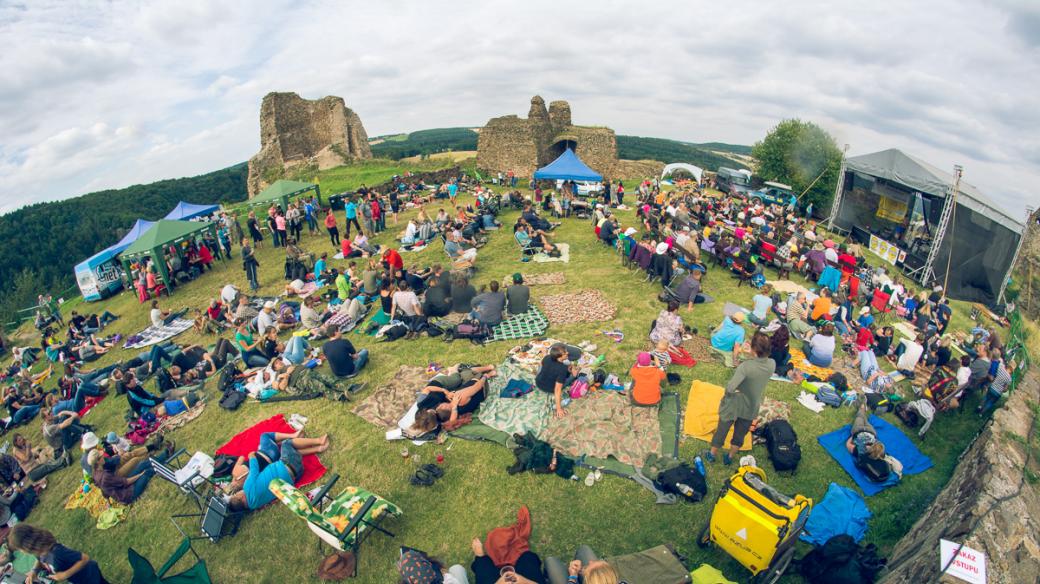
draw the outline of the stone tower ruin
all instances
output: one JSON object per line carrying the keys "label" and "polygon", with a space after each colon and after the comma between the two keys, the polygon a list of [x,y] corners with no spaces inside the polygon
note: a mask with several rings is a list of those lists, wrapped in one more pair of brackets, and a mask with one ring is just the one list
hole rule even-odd
{"label": "stone tower ruin", "polygon": [[614,175],[618,166],[617,143],[614,131],[605,127],[576,126],[572,124],[570,107],[567,101],[552,101],[547,109],[543,99],[537,95],[532,98],[527,118],[510,115],[490,119],[479,134],[477,164],[479,169],[494,173],[511,171],[522,177],[529,177],[540,167],[552,162],[567,148],[571,148],[589,167],[608,178]]}
{"label": "stone tower ruin", "polygon": [[318,170],[340,166],[352,160],[372,158],[366,132],[358,115],[346,105],[342,97],[330,96],[315,100],[302,99],[297,93],[283,92],[271,92],[264,97],[260,112],[261,150],[249,160],[247,185],[250,198],[283,176],[286,170],[303,165],[314,165]]}

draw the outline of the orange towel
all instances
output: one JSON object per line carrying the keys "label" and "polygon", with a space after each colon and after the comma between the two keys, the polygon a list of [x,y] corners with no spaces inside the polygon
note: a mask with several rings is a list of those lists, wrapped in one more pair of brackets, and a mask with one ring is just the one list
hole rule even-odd
{"label": "orange towel", "polygon": [[529,511],[526,506],[522,506],[517,513],[517,521],[513,525],[494,529],[488,533],[484,546],[487,556],[493,561],[496,566],[514,565],[520,555],[529,550],[529,539],[531,535],[531,520]]}

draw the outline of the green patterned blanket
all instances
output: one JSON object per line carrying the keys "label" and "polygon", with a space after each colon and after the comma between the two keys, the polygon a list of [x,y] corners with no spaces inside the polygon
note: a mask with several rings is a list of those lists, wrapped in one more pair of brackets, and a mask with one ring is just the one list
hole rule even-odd
{"label": "green patterned blanket", "polygon": [[493,328],[491,341],[512,340],[543,336],[549,325],[549,321],[536,306],[530,305],[527,312],[510,317]]}

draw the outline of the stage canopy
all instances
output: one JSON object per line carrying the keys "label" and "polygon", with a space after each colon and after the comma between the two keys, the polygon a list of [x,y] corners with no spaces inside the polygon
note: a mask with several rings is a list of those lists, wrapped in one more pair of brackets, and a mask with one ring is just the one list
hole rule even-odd
{"label": "stage canopy", "polygon": [[582,162],[572,150],[568,149],[550,164],[537,170],[534,174],[534,178],[538,180],[563,180],[595,182],[602,181],[602,176],[594,171]]}
{"label": "stage canopy", "polygon": [[850,231],[853,239],[869,244],[871,236],[885,249],[892,251],[892,258],[905,257],[891,261],[918,282],[925,285],[942,284],[947,278],[947,265],[949,269],[947,294],[952,298],[994,304],[1000,301],[1021,242],[1024,225],[973,186],[961,179],[945,228],[941,219],[956,182],[954,175],[897,149],[848,158],[832,217],[833,224]]}
{"label": "stage canopy", "polygon": [[163,218],[169,220],[186,220],[197,217],[211,215],[220,209],[219,205],[203,205],[193,204],[182,201]]}
{"label": "stage canopy", "polygon": [[694,165],[685,163],[673,163],[665,166],[661,175],[662,180],[664,178],[676,170],[685,170],[691,174],[699,184],[702,181],[703,169]]}

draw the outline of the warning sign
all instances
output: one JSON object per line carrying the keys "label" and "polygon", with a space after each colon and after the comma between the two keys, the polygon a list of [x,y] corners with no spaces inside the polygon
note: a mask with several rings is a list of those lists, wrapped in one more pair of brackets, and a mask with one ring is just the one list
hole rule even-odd
{"label": "warning sign", "polygon": [[[940,570],[947,568],[945,573],[973,584],[986,584],[987,580],[986,571],[986,558],[984,553],[965,546],[958,549],[960,544],[943,539],[940,539],[941,547]],[[953,558],[956,552],[957,557]]]}

